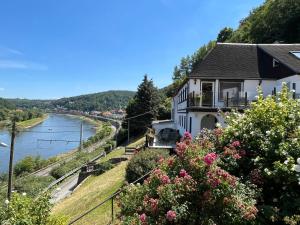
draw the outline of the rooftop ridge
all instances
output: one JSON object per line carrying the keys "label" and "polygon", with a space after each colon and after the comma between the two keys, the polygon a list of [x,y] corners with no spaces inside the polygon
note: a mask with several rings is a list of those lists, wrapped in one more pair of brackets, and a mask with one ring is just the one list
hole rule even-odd
{"label": "rooftop ridge", "polygon": [[217,45],[230,45],[243,46],[241,45],[248,46],[246,45],[251,46],[269,46],[267,45],[272,46],[282,46],[286,45],[291,46],[296,45],[300,45],[300,43],[267,43],[269,44],[263,43],[227,43],[217,42]]}

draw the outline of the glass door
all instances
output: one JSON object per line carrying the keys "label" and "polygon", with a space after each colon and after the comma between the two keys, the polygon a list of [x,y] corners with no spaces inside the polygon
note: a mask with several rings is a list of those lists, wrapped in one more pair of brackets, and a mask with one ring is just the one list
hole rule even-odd
{"label": "glass door", "polygon": [[201,82],[202,98],[202,106],[207,107],[212,107],[213,105],[214,99],[214,95],[213,91],[214,87],[214,83],[212,82]]}

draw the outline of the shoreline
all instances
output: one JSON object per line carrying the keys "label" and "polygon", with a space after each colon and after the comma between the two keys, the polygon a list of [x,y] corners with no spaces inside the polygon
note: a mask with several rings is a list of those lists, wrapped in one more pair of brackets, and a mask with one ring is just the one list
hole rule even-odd
{"label": "shoreline", "polygon": [[17,123],[17,127],[21,129],[22,130],[31,128],[36,126],[43,122],[47,119],[48,119],[49,115],[48,114],[44,114],[42,117],[34,118],[29,120],[23,121]]}
{"label": "shoreline", "polygon": [[102,124],[103,122],[99,120],[91,118],[87,116],[82,115],[78,115],[69,113],[64,114],[66,113],[60,114],[62,113],[55,113],[53,114],[58,114],[65,115],[70,117],[74,117],[79,119],[83,121],[85,121],[93,125],[94,125],[96,132],[100,129],[102,128]]}

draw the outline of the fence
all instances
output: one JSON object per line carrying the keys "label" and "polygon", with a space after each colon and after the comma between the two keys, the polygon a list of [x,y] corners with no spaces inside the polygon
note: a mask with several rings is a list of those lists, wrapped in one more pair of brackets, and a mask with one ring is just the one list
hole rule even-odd
{"label": "fence", "polygon": [[[110,208],[111,214],[111,221],[107,224],[111,224],[113,223],[115,218],[115,214],[114,199],[118,196],[123,192],[124,188],[123,188],[121,189],[120,189],[110,196],[98,204],[94,207],[84,213],[71,221],[69,224],[70,225],[74,224],[83,218],[88,215],[92,212],[100,207],[105,205],[105,203],[110,202],[111,202],[111,210]],[[131,185],[131,184],[135,184],[141,181],[150,175],[152,171],[151,171],[147,173],[133,182],[125,186],[125,187]]]}
{"label": "fence", "polygon": [[[52,182],[44,191],[45,192],[47,191],[56,185],[60,183],[67,178],[78,172],[82,167],[87,165],[87,163],[83,165],[82,165],[79,167],[74,169],[58,179]],[[102,153],[91,160],[88,162],[93,162],[105,156],[106,156],[105,152],[102,152]]]}

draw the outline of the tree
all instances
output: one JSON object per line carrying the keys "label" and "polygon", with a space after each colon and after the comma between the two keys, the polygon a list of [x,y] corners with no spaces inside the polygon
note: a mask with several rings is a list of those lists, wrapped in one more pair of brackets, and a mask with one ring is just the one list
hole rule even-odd
{"label": "tree", "polygon": [[[126,119],[143,114],[145,115],[130,119],[130,133],[134,135],[145,132],[147,128],[151,126],[151,122],[157,117],[158,113],[158,109],[160,98],[158,93],[158,89],[154,85],[152,79],[148,79],[147,75],[145,75],[143,81],[138,87],[137,92],[134,97],[129,103],[126,109]],[[128,129],[128,120],[122,125]]]}
{"label": "tree", "polygon": [[265,3],[251,11],[248,17],[242,20],[238,28],[232,35],[228,41],[231,42],[256,43],[272,43],[276,41],[287,43],[300,43],[300,0],[266,0]]}
{"label": "tree", "polygon": [[233,29],[228,27],[226,27],[222,29],[219,33],[217,37],[217,42],[225,42],[231,37],[233,33]]}
{"label": "tree", "polygon": [[172,81],[180,80],[181,78],[181,73],[179,68],[177,67],[179,66],[175,66],[173,73],[172,79],[174,80]]}

